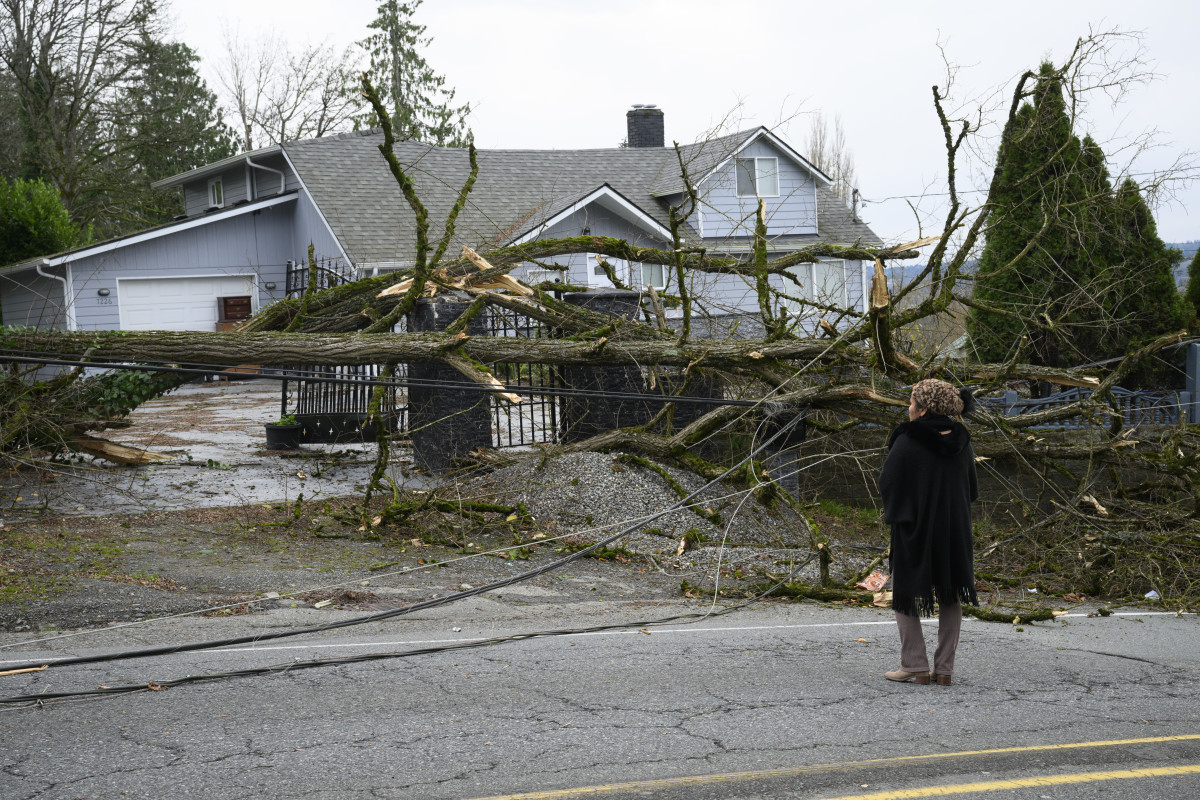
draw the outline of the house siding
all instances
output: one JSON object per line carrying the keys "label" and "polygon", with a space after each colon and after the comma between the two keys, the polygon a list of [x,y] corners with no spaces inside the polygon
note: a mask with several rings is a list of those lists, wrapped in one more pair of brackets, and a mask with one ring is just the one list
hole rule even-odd
{"label": "house siding", "polygon": [[324,260],[342,260],[342,251],[340,245],[330,232],[328,226],[309,196],[305,192],[301,192],[294,211],[293,236],[288,245],[289,258],[302,265],[306,263],[308,246],[311,242],[314,246],[314,254],[319,263]]}
{"label": "house siding", "polygon": [[[279,194],[280,180],[278,175],[264,170],[252,168],[243,162],[229,167],[217,175],[213,175],[187,183],[183,187],[186,216],[192,216],[205,212],[209,207],[208,187],[211,180],[218,177],[222,182],[224,204],[225,208],[250,200],[260,199]],[[254,158],[256,164],[283,171],[285,176],[285,191],[297,189],[300,183],[281,154]]]}
{"label": "house siding", "polygon": [[[80,259],[71,262],[74,277],[75,311],[78,328],[100,330],[120,328],[120,303],[118,279],[191,277],[251,274],[257,276],[258,296],[255,301],[259,308],[282,296],[285,283],[285,260],[280,256],[289,250],[293,241],[293,211],[289,202]],[[267,281],[277,284],[273,292],[264,288]],[[109,289],[108,297],[99,297],[99,289]]]}
{"label": "house siding", "polygon": [[[624,239],[634,246],[665,248],[666,242],[625,220],[597,203],[592,203],[541,232],[537,239],[547,239],[582,236],[585,226],[591,235]],[[590,288],[614,288],[605,274],[596,275],[593,270],[597,265],[595,254],[577,253],[555,257],[554,263],[570,267],[563,280],[574,285],[584,285]],[[640,282],[640,266],[636,279],[632,279],[630,265],[622,259],[607,257],[607,261],[622,280]],[[514,276],[522,280],[528,280],[529,269],[539,269],[536,264],[522,264],[519,272],[514,271]]]}
{"label": "house siding", "polygon": [[[67,329],[67,318],[61,282],[43,277],[31,269],[10,275],[0,276],[0,299],[4,325],[18,325],[48,329]],[[53,274],[65,275],[65,271],[60,267],[47,269]]]}
{"label": "house siding", "polygon": [[[757,139],[740,152],[737,158],[764,157],[778,158],[780,196],[764,198],[768,236],[807,234],[817,234],[816,184],[812,176],[767,141]],[[699,208],[697,224],[706,240],[753,236],[758,197],[738,197],[736,193],[736,160],[731,158],[698,186],[701,203]]]}

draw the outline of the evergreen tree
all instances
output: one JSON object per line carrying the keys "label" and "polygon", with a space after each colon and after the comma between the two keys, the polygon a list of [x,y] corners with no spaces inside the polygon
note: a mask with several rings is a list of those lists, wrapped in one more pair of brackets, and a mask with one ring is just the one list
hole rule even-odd
{"label": "evergreen tree", "polygon": [[[1005,132],[1000,153],[1001,179],[974,287],[974,298],[986,306],[1013,312],[1015,317],[972,309],[967,327],[980,360],[1005,361],[1023,335],[1029,339],[1028,361],[1060,367],[1121,356],[1158,335],[1184,327],[1186,317],[1171,272],[1180,255],[1163,244],[1137,184],[1128,179],[1114,192],[1101,147],[1088,136],[1080,140],[1072,131],[1059,76],[1050,64],[1042,64],[1031,102],[1024,105]],[[1143,370],[1130,383],[1155,380],[1154,370]],[[1018,255],[1033,240],[1033,248],[1024,256]]]}
{"label": "evergreen tree", "polygon": [[[973,311],[968,318],[968,332],[979,359],[998,362],[1010,357],[1012,348],[1025,336],[1029,337],[1028,359],[1036,363],[1056,365],[1080,361],[1071,344],[1068,333],[1081,305],[1086,305],[1092,270],[1087,254],[1088,177],[1098,181],[1093,160],[1083,163],[1083,144],[1073,135],[1063,96],[1061,78],[1049,63],[1042,65],[1030,103],[1025,103],[1005,129],[999,154],[1000,174],[994,197],[995,204],[974,284],[974,298],[984,305],[1015,312],[1017,317]],[[1040,326],[1027,326],[1028,318],[1036,318]],[[1021,252],[1036,238],[1034,245],[1024,257]]]}
{"label": "evergreen tree", "polygon": [[1120,331],[1111,345],[1116,349],[1127,350],[1165,333],[1185,327],[1187,319],[1184,303],[1176,287],[1173,268],[1183,255],[1178,249],[1168,247],[1158,235],[1156,224],[1136,182],[1127,178],[1115,192],[1114,203],[1117,210],[1116,248],[1117,254],[1116,266],[1120,271],[1119,278],[1113,282],[1113,291],[1117,298],[1115,320],[1126,330]]}
{"label": "evergreen tree", "polygon": [[[435,73],[420,51],[433,40],[424,35],[426,28],[413,22],[412,17],[423,0],[400,1],[386,0],[377,7],[377,18],[367,26],[376,32],[358,43],[370,57],[369,75],[391,117],[397,139],[412,139],[440,146],[462,147],[473,140],[465,119],[470,111],[469,104],[453,106],[455,90],[446,86],[444,77]],[[371,113],[355,119],[356,124],[367,127],[376,123]],[[359,92],[356,84],[348,91]]]}
{"label": "evergreen tree", "polygon": [[162,39],[160,10],[155,0],[69,0],[48,4],[27,0],[6,0],[0,4],[0,62],[5,70],[0,82],[0,131],[0,167],[8,176],[44,180],[52,184],[77,225],[95,225],[98,235],[112,236],[165,220],[182,210],[176,196],[152,192],[150,182],[233,153],[227,132],[219,123],[214,98],[196,72],[197,55],[184,45]]}
{"label": "evergreen tree", "polygon": [[177,190],[155,191],[150,183],[235,154],[237,146],[235,133],[222,122],[216,98],[195,69],[200,57],[184,43],[162,41],[145,32],[131,62],[130,79],[123,87],[117,105],[121,113],[114,119],[113,134],[124,145],[114,152],[105,167],[109,175],[103,190],[112,211],[105,233],[113,233],[163,222],[182,212],[182,198]]}

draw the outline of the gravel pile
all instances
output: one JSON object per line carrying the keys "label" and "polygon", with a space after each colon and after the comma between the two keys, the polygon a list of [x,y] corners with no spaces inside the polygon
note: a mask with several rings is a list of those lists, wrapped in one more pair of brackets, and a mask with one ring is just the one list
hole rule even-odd
{"label": "gravel pile", "polygon": [[[586,452],[561,455],[548,460],[531,459],[494,472],[475,483],[480,493],[494,494],[511,503],[524,503],[542,531],[555,536],[570,531],[589,541],[599,540],[645,517],[679,503],[679,494],[659,472],[622,459],[622,454]],[[693,510],[682,508],[643,523],[637,530],[619,542],[630,552],[673,557],[682,539],[689,537],[689,547],[724,544],[726,548],[763,547],[809,552],[806,522],[781,503],[770,509],[746,493],[720,483],[706,489],[694,502],[699,510],[716,512],[720,525]],[[668,477],[687,494],[699,488],[706,482],[692,473],[665,466]]]}

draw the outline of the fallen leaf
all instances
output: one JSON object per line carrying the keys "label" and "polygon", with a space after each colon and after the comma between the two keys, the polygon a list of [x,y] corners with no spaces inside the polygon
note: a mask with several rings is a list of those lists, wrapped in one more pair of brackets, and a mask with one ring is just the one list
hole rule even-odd
{"label": "fallen leaf", "polygon": [[506,519],[507,522],[511,522],[517,520],[518,518],[518,514],[514,513],[509,515]]}

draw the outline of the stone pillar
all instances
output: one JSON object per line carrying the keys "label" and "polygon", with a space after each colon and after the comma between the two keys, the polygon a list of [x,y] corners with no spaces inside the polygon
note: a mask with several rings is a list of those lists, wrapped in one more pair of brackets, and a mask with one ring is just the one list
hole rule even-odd
{"label": "stone pillar", "polygon": [[[650,417],[650,411],[645,401],[602,397],[565,397],[562,402],[563,442],[580,441],[616,428],[644,424]],[[641,394],[644,390],[645,382],[640,368],[635,366],[565,366],[560,370],[567,388],[594,391]],[[568,293],[564,295],[565,302],[596,312],[633,320],[639,312],[638,293],[626,290],[602,289],[588,292]]]}
{"label": "stone pillar", "polygon": [[[482,391],[432,386],[409,385],[408,423],[416,465],[433,473],[441,473],[453,468],[455,460],[466,456],[474,449],[492,447],[490,395]],[[467,309],[468,303],[438,298],[420,300],[409,316],[409,329],[414,332],[443,331]],[[440,364],[421,363],[408,365],[408,377],[415,381],[442,381],[461,383],[470,380],[457,370]],[[471,335],[486,335],[486,319],[482,313],[471,321],[466,331]]]}
{"label": "stone pillar", "polygon": [[1188,345],[1186,360],[1186,388],[1190,401],[1186,418],[1190,424],[1200,424],[1200,408],[1197,404],[1200,399],[1200,343],[1192,343]]}
{"label": "stone pillar", "polygon": [[[800,476],[798,472],[797,446],[805,440],[807,431],[806,419],[802,418],[785,434],[776,439],[762,454],[762,462],[773,480],[794,497],[798,497],[800,485]],[[769,418],[762,428],[762,435],[768,437],[774,434],[791,421],[791,416],[783,416],[776,418]],[[807,415],[807,410],[798,412],[802,417]]]}

